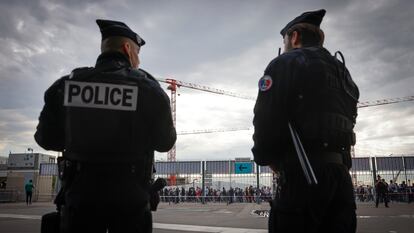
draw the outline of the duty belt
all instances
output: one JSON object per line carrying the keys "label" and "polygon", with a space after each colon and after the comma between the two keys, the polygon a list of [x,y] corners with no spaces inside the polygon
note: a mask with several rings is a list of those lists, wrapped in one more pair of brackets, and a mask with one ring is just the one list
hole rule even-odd
{"label": "duty belt", "polygon": [[[143,161],[139,162],[116,162],[108,163],[96,161],[90,162],[75,160],[68,158],[62,158],[61,161],[62,165],[63,166],[59,165],[60,169],[59,174],[62,170],[66,173],[66,177],[72,177],[76,173],[83,172],[100,173],[104,174],[109,172],[120,176],[131,177],[137,178],[138,182],[144,185],[148,185],[151,178],[147,173],[153,168],[151,167],[146,167],[149,165]],[[68,155],[65,152],[64,156]]]}
{"label": "duty belt", "polygon": [[336,152],[323,152],[319,153],[312,153],[312,156],[309,157],[309,161],[310,160],[312,164],[324,164],[329,163],[344,164],[343,157],[344,156],[340,153]]}
{"label": "duty belt", "polygon": [[[344,161],[343,156],[341,153],[337,152],[318,152],[312,151],[308,154],[308,158],[312,166],[318,166],[323,165],[328,163],[341,164],[345,164]],[[281,170],[285,167],[297,167],[298,165],[297,158],[291,153],[295,153],[294,152],[290,152],[286,155],[285,159],[286,158],[284,165],[282,165]]]}
{"label": "duty belt", "polygon": [[84,152],[78,153],[80,152],[72,152],[66,151],[64,152],[63,153],[63,157],[70,160],[89,163],[91,162],[96,163],[106,163],[113,164],[114,162],[119,163],[135,163],[140,164],[145,163],[145,159],[144,158],[149,156],[144,152],[128,153],[123,152],[107,153]]}

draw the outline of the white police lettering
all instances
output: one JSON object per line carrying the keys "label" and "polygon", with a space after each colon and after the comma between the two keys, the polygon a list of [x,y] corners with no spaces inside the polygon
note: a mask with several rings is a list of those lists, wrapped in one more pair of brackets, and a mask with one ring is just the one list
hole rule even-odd
{"label": "white police lettering", "polygon": [[82,107],[89,108],[97,108],[118,110],[131,111],[135,111],[137,107],[138,90],[138,86],[123,85],[104,83],[79,82],[75,81],[65,81],[64,102],[64,106]]}

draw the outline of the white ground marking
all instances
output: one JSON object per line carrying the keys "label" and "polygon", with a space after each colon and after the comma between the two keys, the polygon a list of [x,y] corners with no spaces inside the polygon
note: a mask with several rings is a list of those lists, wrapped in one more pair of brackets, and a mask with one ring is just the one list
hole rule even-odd
{"label": "white ground marking", "polygon": [[12,214],[0,214],[0,218],[14,218],[21,219],[36,220],[40,220],[41,218],[41,216],[35,215],[28,215]]}
{"label": "white ground marking", "polygon": [[365,219],[374,218],[388,218],[386,217],[391,218],[414,218],[414,215],[398,215],[394,216],[357,216],[357,218]]}
{"label": "white ground marking", "polygon": [[[253,229],[243,228],[221,227],[202,226],[194,225],[172,224],[158,223],[154,223],[152,228],[169,230],[184,231],[200,232],[211,233],[264,233],[269,232],[265,229]],[[42,216],[36,215],[31,215],[9,214],[0,214],[0,218],[12,218],[19,219],[36,220],[40,220]]]}
{"label": "white ground marking", "polygon": [[253,229],[243,228],[221,227],[202,226],[194,225],[188,225],[174,224],[154,223],[153,226],[154,228],[159,229],[173,230],[182,231],[204,232],[209,233],[265,233],[269,231],[266,229]]}

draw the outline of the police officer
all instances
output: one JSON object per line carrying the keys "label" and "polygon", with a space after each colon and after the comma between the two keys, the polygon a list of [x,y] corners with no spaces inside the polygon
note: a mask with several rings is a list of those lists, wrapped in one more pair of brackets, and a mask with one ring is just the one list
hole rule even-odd
{"label": "police officer", "polygon": [[[284,44],[284,53],[271,61],[265,70],[264,75],[259,81],[259,92],[254,111],[255,116],[253,122],[255,129],[253,137],[254,143],[252,150],[255,162],[262,166],[267,165],[280,174],[280,191],[272,203],[271,215],[269,219],[269,232],[355,232],[356,226],[355,203],[351,178],[349,172],[351,166],[350,147],[356,143],[353,130],[357,114],[357,104],[359,92],[343,62],[330,54],[323,46],[324,34],[320,27],[321,22],[326,12],[325,9],[303,13],[285,26],[281,31]],[[288,125],[288,121],[296,129],[315,173],[318,185],[308,185],[296,155]]]}
{"label": "police officer", "polygon": [[154,151],[167,152],[176,142],[176,133],[172,120],[169,99],[156,80],[148,73],[138,68],[139,64],[139,52],[145,41],[125,24],[121,22],[106,20],[96,20],[102,34],[101,53],[97,60],[95,67],[74,69],[72,73],[57,80],[45,93],[45,104],[39,118],[35,139],[39,145],[45,149],[63,152],[63,159],[60,163],[63,168],[63,199],[57,201],[59,205],[63,205],[61,212],[61,232],[133,232],[152,232],[152,221],[149,209],[150,193],[150,181],[153,169]]}

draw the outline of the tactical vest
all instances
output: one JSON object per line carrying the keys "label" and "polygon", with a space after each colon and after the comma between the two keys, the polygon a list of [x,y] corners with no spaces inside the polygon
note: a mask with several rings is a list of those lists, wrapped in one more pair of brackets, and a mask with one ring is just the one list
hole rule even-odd
{"label": "tactical vest", "polygon": [[359,96],[359,92],[344,64],[337,59],[326,50],[321,48],[311,47],[300,50],[303,56],[304,68],[298,71],[300,80],[295,81],[295,90],[292,97],[294,101],[291,105],[294,122],[306,148],[311,151],[349,151],[350,146],[355,144],[355,135],[353,129],[356,122],[357,112],[357,104]]}
{"label": "tactical vest", "polygon": [[128,68],[121,68],[114,70],[112,66],[112,70],[104,70],[104,68],[82,68],[74,70],[65,82],[64,89],[65,123],[65,157],[79,161],[94,162],[124,162],[145,161],[150,158],[153,152],[148,149],[149,142],[148,132],[150,127],[145,124],[148,120],[144,118],[144,110],[140,108],[139,100],[140,94],[137,80],[128,76]]}

